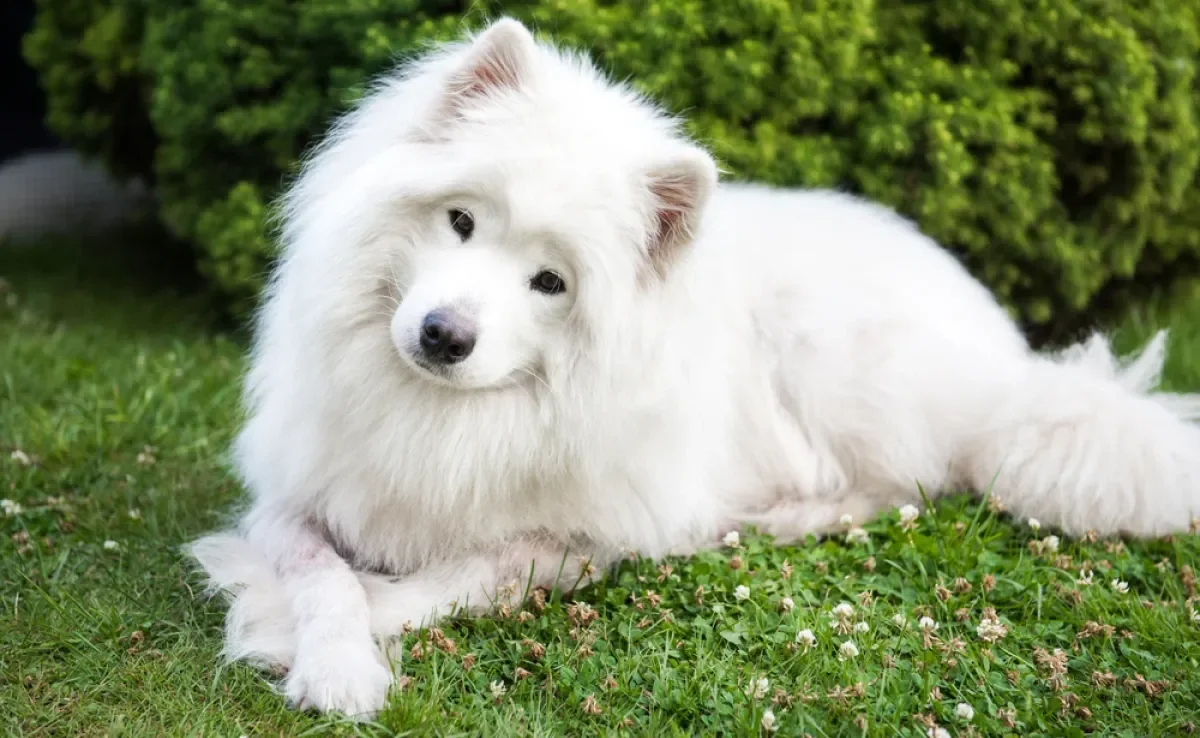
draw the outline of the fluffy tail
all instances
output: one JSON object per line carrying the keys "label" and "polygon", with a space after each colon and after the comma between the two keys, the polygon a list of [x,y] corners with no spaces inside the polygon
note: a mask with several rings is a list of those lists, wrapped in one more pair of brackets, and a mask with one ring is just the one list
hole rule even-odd
{"label": "fluffy tail", "polygon": [[970,447],[965,463],[972,486],[998,497],[1015,515],[1039,519],[1076,535],[1092,530],[1102,535],[1121,533],[1148,537],[1187,530],[1200,511],[1200,429],[1190,421],[1200,418],[1200,395],[1176,395],[1156,391],[1166,356],[1167,333],[1162,330],[1134,359],[1117,359],[1107,339],[1098,335],[1057,355],[1037,358],[1023,379],[1000,396],[993,415]]}

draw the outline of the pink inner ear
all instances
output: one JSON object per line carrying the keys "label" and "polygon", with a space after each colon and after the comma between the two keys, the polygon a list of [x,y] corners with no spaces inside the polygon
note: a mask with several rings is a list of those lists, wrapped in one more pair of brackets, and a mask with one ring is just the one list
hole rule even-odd
{"label": "pink inner ear", "polygon": [[657,220],[657,230],[652,247],[657,250],[671,243],[676,239],[683,227],[684,216],[680,211],[659,209],[656,214]]}
{"label": "pink inner ear", "polygon": [[688,217],[694,207],[694,192],[695,184],[690,177],[678,175],[669,175],[653,180],[650,189],[657,202],[656,214],[657,230],[652,248],[657,249],[670,246],[678,239],[684,237],[689,226]]}
{"label": "pink inner ear", "polygon": [[459,97],[468,98],[486,96],[489,92],[504,89],[514,89],[520,86],[520,77],[516,61],[508,54],[493,51],[475,62],[462,76],[455,92]]}
{"label": "pink inner ear", "polygon": [[526,29],[514,21],[500,21],[492,26],[475,40],[460,63],[451,73],[448,79],[444,96],[433,120],[431,129],[461,117],[465,109],[478,102],[509,90],[516,90],[529,83],[530,65],[535,62],[535,42]]}
{"label": "pink inner ear", "polygon": [[485,88],[493,88],[504,87],[513,88],[518,86],[519,82],[518,75],[514,67],[506,63],[505,58],[492,58],[477,67],[473,73],[479,85]]}

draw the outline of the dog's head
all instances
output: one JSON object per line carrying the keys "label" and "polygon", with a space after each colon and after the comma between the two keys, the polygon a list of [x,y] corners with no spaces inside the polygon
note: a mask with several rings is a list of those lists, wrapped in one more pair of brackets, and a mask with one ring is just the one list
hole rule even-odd
{"label": "dog's head", "polygon": [[626,88],[610,83],[585,59],[539,43],[521,23],[508,19],[496,22],[473,39],[426,58],[381,91],[343,131],[342,138],[390,136],[395,165],[369,164],[384,214],[371,227],[374,240],[388,251],[387,279],[391,288],[390,337],[406,368],[425,379],[462,389],[486,389],[542,379],[578,357],[599,324],[637,323],[632,305],[663,285],[690,242],[717,174],[711,157],[680,134],[676,123]]}

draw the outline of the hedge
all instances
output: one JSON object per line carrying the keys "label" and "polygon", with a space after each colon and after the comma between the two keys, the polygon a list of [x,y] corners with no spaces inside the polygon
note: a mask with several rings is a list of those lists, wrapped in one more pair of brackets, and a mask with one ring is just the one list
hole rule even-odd
{"label": "hedge", "polygon": [[[732,176],[788,185],[835,187],[867,195],[895,207],[953,250],[1031,327],[1075,326],[1099,307],[1122,304],[1155,286],[1200,273],[1200,81],[1200,9],[1178,0],[822,0],[531,0],[502,7],[555,40],[588,49],[604,67],[682,113]],[[39,15],[25,47],[51,98],[51,124],[64,137],[126,172],[140,170],[157,183],[167,224],[198,246],[203,268],[238,306],[252,304],[274,250],[271,207],[305,149],[361,92],[366,81],[430,40],[454,37],[499,9],[442,0],[349,0],[296,3],[285,0],[39,0]]]}

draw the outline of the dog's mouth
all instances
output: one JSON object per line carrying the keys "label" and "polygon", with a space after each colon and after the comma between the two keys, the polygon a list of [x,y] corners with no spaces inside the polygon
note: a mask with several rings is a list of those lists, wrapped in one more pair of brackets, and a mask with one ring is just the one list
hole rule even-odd
{"label": "dog's mouth", "polygon": [[540,378],[531,370],[515,370],[509,374],[501,377],[484,377],[468,368],[470,362],[445,364],[429,359],[415,340],[396,344],[396,352],[402,363],[404,369],[420,380],[441,388],[465,393],[474,392],[504,391],[521,384],[523,380],[545,385],[545,380]]}
{"label": "dog's mouth", "polygon": [[475,392],[498,388],[488,384],[480,384],[473,380],[470,374],[463,372],[460,365],[449,365],[441,364],[426,359],[416,347],[403,349],[398,352],[409,370],[419,379],[441,388],[450,389],[460,392]]}
{"label": "dog's mouth", "polygon": [[[407,369],[419,379],[441,388],[454,390],[461,393],[502,392],[521,384],[521,377],[534,377],[533,372],[519,373],[505,377],[501,380],[494,382],[479,382],[477,378],[462,373],[457,366],[448,366],[429,361],[417,352],[402,349],[398,352],[401,356]],[[539,380],[543,385],[545,380]]]}
{"label": "dog's mouth", "polygon": [[423,357],[418,346],[409,346],[398,351],[407,368],[420,378],[442,386],[458,389],[463,389],[456,367],[433,362]]}

